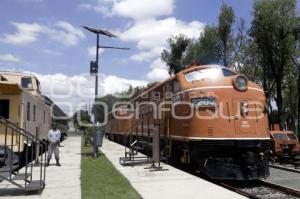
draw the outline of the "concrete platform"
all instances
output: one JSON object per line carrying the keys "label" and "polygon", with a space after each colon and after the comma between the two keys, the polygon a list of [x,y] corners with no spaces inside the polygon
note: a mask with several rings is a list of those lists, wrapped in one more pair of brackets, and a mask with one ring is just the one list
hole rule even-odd
{"label": "concrete platform", "polygon": [[286,171],[279,169],[274,168],[270,168],[270,177],[265,180],[267,181],[281,185],[290,187],[291,188],[295,189],[300,190],[300,174],[298,173]]}
{"label": "concrete platform", "polygon": [[245,197],[218,186],[214,184],[199,178],[168,165],[162,163],[163,168],[169,170],[165,171],[158,171],[152,172],[143,168],[151,166],[149,164],[137,165],[133,167],[131,166],[127,166],[125,167],[119,164],[119,157],[124,157],[124,146],[117,144],[106,139],[104,139],[103,146],[101,150],[117,169],[129,180],[132,185],[141,196],[145,199],[183,199],[181,198],[190,199],[209,199],[213,198],[226,199],[236,199],[245,198]]}
{"label": "concrete platform", "polygon": [[[64,198],[81,199],[80,173],[81,151],[81,140],[80,136],[69,136],[61,143],[60,152],[61,162],[62,166],[60,167],[55,166],[55,160],[53,156],[50,165],[46,171],[46,186],[41,195],[30,195],[24,196],[24,192],[20,191],[20,189],[16,189],[14,185],[12,185],[5,181],[0,182],[0,195],[1,199],[10,199],[14,198],[19,199],[54,199],[66,199]],[[4,189],[2,188],[13,188],[12,190]]]}

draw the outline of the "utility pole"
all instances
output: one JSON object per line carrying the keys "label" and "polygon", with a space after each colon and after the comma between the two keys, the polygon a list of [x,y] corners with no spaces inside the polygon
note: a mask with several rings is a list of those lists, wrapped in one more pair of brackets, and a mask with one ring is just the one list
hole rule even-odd
{"label": "utility pole", "polygon": [[[111,38],[111,37],[116,38],[118,37],[108,31],[102,29],[98,29],[86,26],[82,26],[82,27],[91,32],[95,34],[96,34],[97,38],[96,43],[96,60],[95,62],[93,61],[90,62],[90,74],[93,76],[95,76],[95,102],[98,95],[98,72],[99,52],[99,48],[115,49],[124,50],[129,50],[129,48],[125,48],[108,46],[100,46],[99,43],[99,36],[100,34]],[[100,133],[97,132],[97,120],[95,114],[93,124],[94,124],[93,133],[93,158],[95,159],[97,158],[98,146],[99,145],[98,141],[98,137]]]}

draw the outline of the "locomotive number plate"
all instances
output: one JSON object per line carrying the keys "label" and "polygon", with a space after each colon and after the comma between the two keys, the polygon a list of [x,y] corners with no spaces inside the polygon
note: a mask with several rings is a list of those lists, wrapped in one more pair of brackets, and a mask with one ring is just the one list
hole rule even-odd
{"label": "locomotive number plate", "polygon": [[198,98],[193,98],[191,99],[191,103],[197,106],[215,106],[215,98],[213,97],[202,97]]}

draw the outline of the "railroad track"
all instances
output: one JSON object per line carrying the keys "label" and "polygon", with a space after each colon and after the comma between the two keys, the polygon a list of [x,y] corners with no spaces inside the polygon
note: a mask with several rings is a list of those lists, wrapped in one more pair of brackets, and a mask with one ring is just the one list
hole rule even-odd
{"label": "railroad track", "polygon": [[286,187],[272,183],[264,181],[258,180],[254,180],[256,181],[242,182],[244,183],[238,182],[222,182],[216,183],[223,187],[230,190],[240,194],[251,199],[293,199],[300,198],[300,191],[299,191]]}
{"label": "railroad track", "polygon": [[[177,166],[173,165],[173,166],[200,178],[201,178],[215,184],[237,193],[251,199],[296,199],[300,198],[300,191],[287,187],[269,182],[261,180],[243,181],[222,181],[214,180],[208,177],[197,172],[192,171],[178,167],[178,164]],[[299,165],[299,169],[296,173],[300,172],[300,167]],[[297,171],[292,171],[295,172]]]}
{"label": "railroad track", "polygon": [[297,161],[284,161],[272,163],[269,164],[269,168],[270,167],[278,169],[285,170],[291,172],[300,173],[300,160],[295,160]]}

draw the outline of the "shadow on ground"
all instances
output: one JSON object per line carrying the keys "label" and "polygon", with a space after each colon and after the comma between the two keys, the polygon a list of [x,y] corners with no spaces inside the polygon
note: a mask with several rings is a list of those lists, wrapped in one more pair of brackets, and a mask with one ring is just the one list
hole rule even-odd
{"label": "shadow on ground", "polygon": [[[93,157],[93,153],[91,152],[83,152],[79,154],[83,157]],[[98,152],[97,154],[97,158],[98,157],[104,156],[104,153],[100,152]]]}
{"label": "shadow on ground", "polygon": [[30,192],[26,192],[18,188],[12,188],[10,189],[0,189],[0,197],[7,196],[7,197],[10,196],[12,197],[17,196],[32,195],[40,194],[43,192],[36,191]]}

